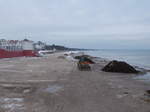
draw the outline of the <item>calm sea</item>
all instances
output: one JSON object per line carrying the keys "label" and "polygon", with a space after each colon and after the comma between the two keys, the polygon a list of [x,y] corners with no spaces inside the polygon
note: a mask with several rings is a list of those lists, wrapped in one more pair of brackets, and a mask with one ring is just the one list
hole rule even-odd
{"label": "calm sea", "polygon": [[[105,58],[111,60],[116,60],[125,61],[132,65],[138,66],[150,70],[150,50],[99,50],[95,51],[86,51],[86,53],[94,56]],[[150,81],[150,73],[147,73],[147,74],[139,78],[145,79]]]}

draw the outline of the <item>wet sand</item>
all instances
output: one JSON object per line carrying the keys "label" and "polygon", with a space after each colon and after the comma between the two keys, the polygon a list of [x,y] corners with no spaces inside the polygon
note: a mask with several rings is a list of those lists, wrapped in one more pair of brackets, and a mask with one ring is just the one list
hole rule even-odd
{"label": "wet sand", "polygon": [[136,76],[133,74],[126,74],[106,73],[101,71],[101,69],[107,62],[102,60],[97,62],[96,64],[92,65],[92,71],[79,71],[77,68],[76,62],[68,59],[58,58],[58,57],[62,56],[62,52],[49,55],[48,57],[21,58],[5,59],[0,60],[0,112],[150,112],[150,102],[146,99],[144,94],[146,90],[150,89],[149,84],[144,82],[138,81],[132,78]]}

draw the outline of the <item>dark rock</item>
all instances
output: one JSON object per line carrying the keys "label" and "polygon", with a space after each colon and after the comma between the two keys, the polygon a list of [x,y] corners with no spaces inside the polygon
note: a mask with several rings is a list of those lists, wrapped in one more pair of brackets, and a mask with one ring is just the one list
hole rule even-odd
{"label": "dark rock", "polygon": [[68,54],[64,54],[64,56],[68,56]]}
{"label": "dark rock", "polygon": [[85,55],[81,55],[79,56],[75,56],[74,58],[79,60],[83,57],[88,58],[91,56]]}
{"label": "dark rock", "polygon": [[112,61],[105,66],[102,70],[102,71],[109,72],[123,73],[138,73],[138,71],[133,67],[125,62],[119,61],[113,60],[115,61]]}
{"label": "dark rock", "polygon": [[83,56],[77,56],[74,58],[79,60],[84,59],[81,61],[85,61],[91,63],[89,64],[94,64],[95,63],[91,58],[90,60],[90,56],[86,55],[81,55]]}
{"label": "dark rock", "polygon": [[129,94],[129,92],[124,92],[124,94]]}
{"label": "dark rock", "polygon": [[146,90],[146,93],[144,95],[143,100],[148,103],[150,103],[150,90]]}
{"label": "dark rock", "polygon": [[147,90],[146,92],[149,96],[150,94],[150,90]]}

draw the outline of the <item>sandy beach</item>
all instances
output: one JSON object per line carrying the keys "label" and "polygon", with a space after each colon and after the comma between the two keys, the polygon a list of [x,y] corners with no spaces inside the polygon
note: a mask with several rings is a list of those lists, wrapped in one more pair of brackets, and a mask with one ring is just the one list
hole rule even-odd
{"label": "sandy beach", "polygon": [[75,61],[60,57],[64,53],[55,53],[49,55],[45,57],[25,57],[6,59],[1,59],[0,62],[0,112],[150,112],[150,100],[145,95],[145,91],[150,89],[150,87],[148,83],[136,80],[134,80],[135,74],[109,73],[101,71],[102,67],[104,67],[107,62],[103,60],[99,60],[96,64],[92,65],[92,71],[79,71],[77,67],[77,62]]}

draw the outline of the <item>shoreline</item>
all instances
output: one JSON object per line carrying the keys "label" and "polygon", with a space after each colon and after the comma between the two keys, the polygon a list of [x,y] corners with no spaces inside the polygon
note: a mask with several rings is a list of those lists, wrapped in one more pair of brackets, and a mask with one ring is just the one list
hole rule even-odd
{"label": "shoreline", "polygon": [[[140,66],[135,64],[131,64],[135,69],[140,71],[141,72],[137,74],[137,75],[137,79],[140,80],[140,78],[138,78],[138,76],[140,76],[142,81],[143,79],[146,80],[146,81],[146,82],[150,81],[150,68],[148,67]],[[103,60],[108,62],[106,63],[108,63],[114,59],[110,59],[98,56],[95,56],[91,54],[84,51],[81,51],[86,55],[92,56],[90,57],[93,58],[98,58],[96,59],[100,61]],[[147,76],[148,75],[149,80],[148,78],[147,80],[143,77]],[[123,61],[126,62],[128,63],[128,61]],[[76,54],[77,52],[77,51],[75,52]],[[79,51],[78,52],[82,52],[80,51]],[[135,77],[135,79],[136,79],[136,78]]]}
{"label": "shoreline", "polygon": [[[148,71],[150,71],[150,65],[146,63],[142,63],[142,65],[140,61],[139,62],[135,62],[138,60],[134,60],[133,62],[132,58],[133,58],[135,57],[130,57],[131,59],[129,59],[129,55],[130,56],[134,56],[134,54],[135,56],[134,51],[138,52],[136,51],[140,51],[138,50],[129,50],[130,52],[129,53],[132,53],[128,55],[126,54],[128,54],[128,51],[127,53],[128,50],[125,50],[126,52],[125,53],[121,52],[120,51],[121,51],[120,49],[119,51],[119,52],[117,52],[118,50],[113,50],[112,50],[114,52],[111,52],[111,50],[107,50],[105,50],[107,51],[103,50],[100,52],[98,51],[94,52],[96,51],[92,52],[94,51],[84,52],[87,53],[90,55],[95,56],[96,55],[98,57],[105,57],[106,55],[106,59],[109,60],[116,60],[125,61],[134,66],[137,66],[141,68],[144,68]],[[121,55],[117,56],[113,54],[116,53],[114,54],[120,53],[121,54]],[[124,55],[127,55],[127,56],[122,58],[120,57]],[[112,53],[109,54],[108,55],[108,51],[109,51]],[[98,55],[101,54],[102,53],[102,55]]]}

